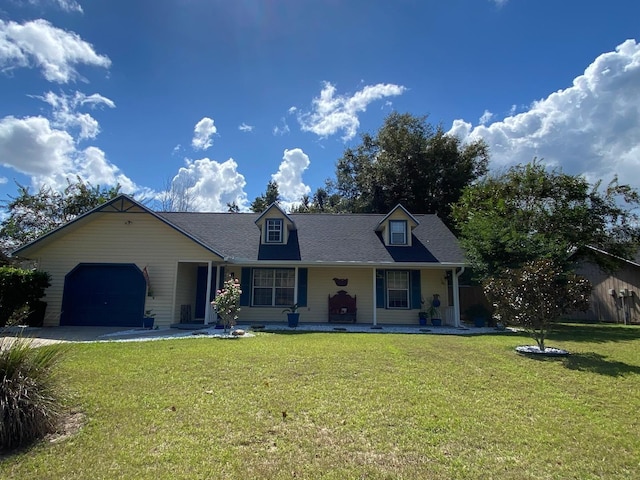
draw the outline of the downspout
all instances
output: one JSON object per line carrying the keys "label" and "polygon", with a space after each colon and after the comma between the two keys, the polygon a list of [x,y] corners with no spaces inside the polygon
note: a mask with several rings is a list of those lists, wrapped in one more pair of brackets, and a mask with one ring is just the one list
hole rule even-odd
{"label": "downspout", "polygon": [[212,273],[212,261],[208,261],[207,283],[206,292],[205,309],[205,313],[204,324],[207,325],[210,323],[211,309],[211,295]]}
{"label": "downspout", "polygon": [[373,326],[377,326],[377,299],[376,278],[376,269],[374,266],[373,271],[373,294],[372,298],[373,300],[372,304],[373,308]]}
{"label": "downspout", "polygon": [[459,277],[465,272],[465,266],[462,266],[459,272],[456,272],[454,268],[453,272],[454,274],[452,277],[453,284],[452,287],[453,291],[454,321],[454,326],[459,329],[460,325],[460,312]]}

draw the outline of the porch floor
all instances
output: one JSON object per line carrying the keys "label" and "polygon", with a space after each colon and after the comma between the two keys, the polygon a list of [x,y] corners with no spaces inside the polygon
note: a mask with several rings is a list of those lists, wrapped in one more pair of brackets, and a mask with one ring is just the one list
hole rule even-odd
{"label": "porch floor", "polygon": [[[371,324],[359,323],[354,324],[350,323],[345,324],[325,323],[299,323],[298,327],[292,328],[285,322],[266,322],[260,323],[256,322],[246,323],[241,322],[234,328],[249,331],[278,332],[282,331],[295,332],[339,332],[362,333],[401,333],[418,334],[422,333],[439,334],[449,334],[462,335],[490,333],[498,331],[495,327],[487,327],[479,328],[464,324],[457,328],[449,325],[437,326],[422,326],[416,325],[380,324],[375,326]],[[171,329],[190,330],[214,330],[214,324],[205,325],[201,323],[194,322],[192,323],[181,323],[171,324]]]}

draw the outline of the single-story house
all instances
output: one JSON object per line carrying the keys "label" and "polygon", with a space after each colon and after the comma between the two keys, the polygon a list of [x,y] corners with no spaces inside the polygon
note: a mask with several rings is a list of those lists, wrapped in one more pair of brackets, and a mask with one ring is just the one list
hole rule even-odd
{"label": "single-story house", "polygon": [[[613,272],[605,272],[593,261],[583,260],[576,269],[576,273],[585,276],[593,285],[588,312],[574,312],[569,316],[574,319],[628,324],[633,323],[640,323],[640,254],[631,260],[615,257],[620,263],[620,267]],[[613,258],[608,252],[592,247],[586,247],[591,251],[591,255],[607,256]]]}
{"label": "single-story house", "polygon": [[[458,277],[465,269],[465,258],[456,238],[436,215],[413,215],[400,205],[387,214],[287,214],[275,203],[261,213],[222,213],[154,212],[128,195],[120,195],[110,201],[16,250],[13,255],[28,260],[53,277],[44,299],[47,304],[44,325],[141,326],[143,316],[151,310],[157,326],[167,326],[177,323],[214,323],[217,317],[210,304],[225,278],[237,278],[242,288],[240,322],[285,322],[283,308],[298,303],[301,322],[321,323],[343,319],[366,324],[418,324],[418,312],[427,308],[436,294],[440,297],[443,323],[458,327],[460,320]],[[337,295],[350,300],[343,308],[330,303]]]}

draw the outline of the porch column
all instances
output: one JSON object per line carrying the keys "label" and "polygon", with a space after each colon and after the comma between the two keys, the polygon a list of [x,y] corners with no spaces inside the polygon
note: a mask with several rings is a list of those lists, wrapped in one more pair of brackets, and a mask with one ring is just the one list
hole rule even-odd
{"label": "porch column", "polygon": [[373,326],[377,326],[377,299],[376,276],[376,268],[374,267],[372,271],[373,272],[372,279],[372,291],[373,293],[372,298],[373,316],[372,314],[373,322]]}
{"label": "porch column", "polygon": [[211,311],[211,296],[212,274],[212,261],[209,261],[208,264],[207,279],[205,311],[204,325],[208,325],[210,321]]}
{"label": "porch column", "polygon": [[453,298],[454,320],[454,325],[456,328],[460,327],[460,302],[459,287],[458,276],[464,272],[464,268],[457,274],[455,267],[452,271],[452,282]]}

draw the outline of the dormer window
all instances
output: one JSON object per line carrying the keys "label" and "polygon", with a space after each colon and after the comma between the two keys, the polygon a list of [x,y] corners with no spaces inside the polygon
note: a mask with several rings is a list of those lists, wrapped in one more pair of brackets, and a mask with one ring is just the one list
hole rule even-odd
{"label": "dormer window", "polygon": [[389,220],[389,243],[392,245],[407,245],[407,222],[403,220]]}
{"label": "dormer window", "polygon": [[266,239],[265,237],[266,243],[283,243],[283,219],[266,219]]}

